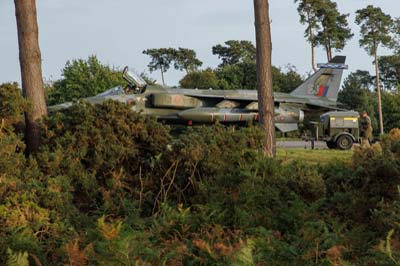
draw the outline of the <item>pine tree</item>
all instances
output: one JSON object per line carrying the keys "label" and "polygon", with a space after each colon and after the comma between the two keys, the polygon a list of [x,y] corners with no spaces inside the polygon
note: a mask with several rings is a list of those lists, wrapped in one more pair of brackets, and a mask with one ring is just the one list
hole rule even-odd
{"label": "pine tree", "polygon": [[359,42],[360,46],[364,48],[368,53],[370,55],[374,57],[375,70],[376,74],[376,80],[378,100],[378,105],[379,123],[380,133],[383,134],[384,132],[382,111],[381,88],[379,74],[379,65],[378,52],[379,46],[383,46],[390,47],[392,39],[390,32],[391,26],[393,21],[391,17],[383,12],[380,8],[369,5],[365,8],[357,11],[356,22],[361,28],[361,38]]}

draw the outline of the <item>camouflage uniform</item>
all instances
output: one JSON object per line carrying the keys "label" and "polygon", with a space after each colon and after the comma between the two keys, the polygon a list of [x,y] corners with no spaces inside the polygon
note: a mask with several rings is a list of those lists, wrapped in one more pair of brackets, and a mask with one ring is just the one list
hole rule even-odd
{"label": "camouflage uniform", "polygon": [[372,140],[372,132],[373,130],[371,124],[371,120],[369,116],[367,114],[365,117],[361,117],[360,122],[361,126],[360,130],[362,141],[362,142],[366,142],[370,143]]}

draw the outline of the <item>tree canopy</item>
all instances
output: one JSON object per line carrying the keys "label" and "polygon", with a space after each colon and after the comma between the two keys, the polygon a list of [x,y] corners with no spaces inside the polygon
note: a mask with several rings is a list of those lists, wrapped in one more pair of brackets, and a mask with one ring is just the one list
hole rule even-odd
{"label": "tree canopy", "polygon": [[385,46],[390,46],[392,39],[390,34],[391,30],[392,23],[392,19],[390,15],[384,13],[381,8],[368,5],[366,8],[356,11],[357,16],[355,21],[361,28],[360,32],[361,36],[359,43],[361,47],[362,47],[372,56],[374,55],[380,45]]}
{"label": "tree canopy", "polygon": [[228,65],[233,65],[243,63],[255,62],[256,58],[256,49],[254,45],[250,41],[244,40],[230,40],[225,42],[225,45],[218,44],[212,47],[212,53],[218,56],[222,61],[220,67]]}
{"label": "tree canopy", "polygon": [[172,48],[160,48],[158,49],[148,49],[143,51],[143,54],[150,56],[151,60],[149,64],[148,65],[150,72],[153,72],[159,70],[161,71],[162,81],[165,86],[164,74],[170,67],[172,62],[174,58],[175,50]]}
{"label": "tree canopy", "polygon": [[369,5],[365,8],[357,11],[356,19],[356,23],[361,26],[361,32],[360,30],[361,37],[359,41],[360,46],[364,48],[371,56],[374,56],[374,60],[376,77],[376,84],[378,100],[378,105],[379,123],[380,133],[383,134],[384,130],[382,110],[382,102],[379,69],[378,46],[386,46],[388,47],[392,45],[392,38],[390,33],[392,22],[391,16],[384,13],[379,7],[375,7],[371,5]]}
{"label": "tree canopy", "polygon": [[333,50],[342,51],[346,44],[353,36],[349,27],[347,19],[350,14],[342,14],[338,11],[337,4],[329,0],[293,0],[299,4],[297,9],[300,16],[300,22],[306,25],[305,36],[310,43],[312,50],[312,64],[314,71],[316,70],[314,62],[314,46],[321,46],[326,50],[328,62],[333,58],[332,52]]}
{"label": "tree canopy", "polygon": [[[234,65],[228,65],[214,69],[209,69],[193,72],[186,75],[181,79],[180,84],[183,88],[190,88],[209,89],[209,88],[226,90],[245,89],[256,90],[256,64],[254,63],[241,63]],[[284,92],[289,93],[300,85],[304,80],[294,67],[290,67],[286,70],[272,66],[273,90],[276,92]]]}
{"label": "tree canopy", "polygon": [[384,128],[386,132],[389,132],[391,129],[396,128],[400,128],[400,93],[397,91],[384,91],[382,94],[382,104],[383,118],[385,122]]}
{"label": "tree canopy", "polygon": [[120,71],[110,67],[101,63],[95,55],[91,55],[87,60],[79,59],[68,61],[62,71],[62,78],[47,86],[47,101],[49,105],[56,104],[96,95],[118,85],[122,86],[126,84],[125,80],[123,79]]}
{"label": "tree canopy", "polygon": [[315,65],[315,47],[316,43],[315,38],[316,32],[320,29],[320,25],[318,23],[317,13],[318,11],[318,0],[293,0],[299,3],[297,9],[300,16],[300,22],[304,25],[306,25],[306,29],[304,35],[307,39],[311,46],[312,58],[312,67],[315,73],[317,69]]}
{"label": "tree canopy", "polygon": [[387,90],[399,90],[400,88],[400,56],[398,55],[391,55],[387,56],[380,56],[379,59],[379,70],[384,87]]}
{"label": "tree canopy", "polygon": [[173,58],[174,64],[175,69],[182,71],[184,70],[187,74],[195,71],[200,67],[201,67],[203,63],[198,59],[195,51],[191,49],[183,48],[178,48],[178,50],[175,50]]}
{"label": "tree canopy", "polygon": [[369,71],[357,70],[349,75],[344,81],[342,89],[339,93],[338,97],[338,101],[342,104],[344,104],[347,109],[355,110],[361,112],[364,110],[370,111],[370,103],[369,98],[371,97],[373,86],[374,81],[374,77],[370,75]]}
{"label": "tree canopy", "polygon": [[318,20],[321,26],[316,37],[316,44],[322,46],[326,50],[327,54],[328,62],[333,58],[332,50],[340,51],[344,48],[346,44],[353,36],[349,27],[347,19],[350,14],[342,14],[338,11],[337,4],[329,0],[321,0],[316,4],[318,4],[317,15]]}
{"label": "tree canopy", "polygon": [[203,63],[198,59],[195,51],[191,49],[183,48],[177,48],[179,49],[171,48],[159,48],[155,49],[148,49],[143,51],[143,53],[150,56],[151,60],[148,66],[150,73],[160,69],[163,83],[165,86],[164,73],[168,71],[172,63],[173,63],[175,69],[182,71],[184,70],[187,74],[197,70]]}
{"label": "tree canopy", "polygon": [[396,54],[399,55],[400,53],[400,18],[394,18],[392,24],[391,29],[392,35],[392,39],[391,48],[394,49]]}
{"label": "tree canopy", "polygon": [[297,10],[300,16],[300,22],[305,25],[306,25],[306,29],[304,34],[307,38],[310,43],[314,43],[314,41],[313,37],[315,33],[320,27],[317,16],[319,3],[320,0],[294,0],[298,5]]}
{"label": "tree canopy", "polygon": [[196,71],[189,73],[182,78],[179,83],[182,88],[188,88],[209,89],[211,88],[215,89],[219,89],[220,87],[220,81],[217,76],[215,72],[211,69],[205,69],[207,70]]}

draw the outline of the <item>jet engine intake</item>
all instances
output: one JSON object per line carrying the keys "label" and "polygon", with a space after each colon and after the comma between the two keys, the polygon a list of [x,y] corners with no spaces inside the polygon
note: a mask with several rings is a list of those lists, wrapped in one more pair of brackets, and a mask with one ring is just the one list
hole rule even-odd
{"label": "jet engine intake", "polygon": [[299,121],[300,123],[304,121],[305,115],[304,111],[303,110],[299,110]]}

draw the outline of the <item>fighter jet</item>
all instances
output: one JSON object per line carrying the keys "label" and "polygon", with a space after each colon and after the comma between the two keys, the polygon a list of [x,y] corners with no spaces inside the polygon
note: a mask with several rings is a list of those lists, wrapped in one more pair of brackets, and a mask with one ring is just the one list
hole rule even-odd
{"label": "fighter jet", "polygon": [[[189,125],[200,123],[242,123],[257,121],[259,117],[258,113],[257,90],[235,90],[191,89],[173,88],[156,85],[148,85],[137,75],[126,67],[123,72],[123,76],[129,83],[128,88],[117,87],[95,96],[83,99],[90,103],[97,104],[109,99],[129,104],[133,110],[142,114],[155,116],[158,120],[170,123],[183,123]],[[341,109],[337,104],[337,98],[342,78],[343,70],[349,67],[345,64],[346,56],[337,56],[328,63],[318,65],[319,70],[291,93],[274,93],[275,113],[275,125],[277,129],[283,132],[297,131],[299,123],[303,122],[306,115]],[[51,106],[47,109],[51,112],[71,107],[72,101],[62,104]]]}

